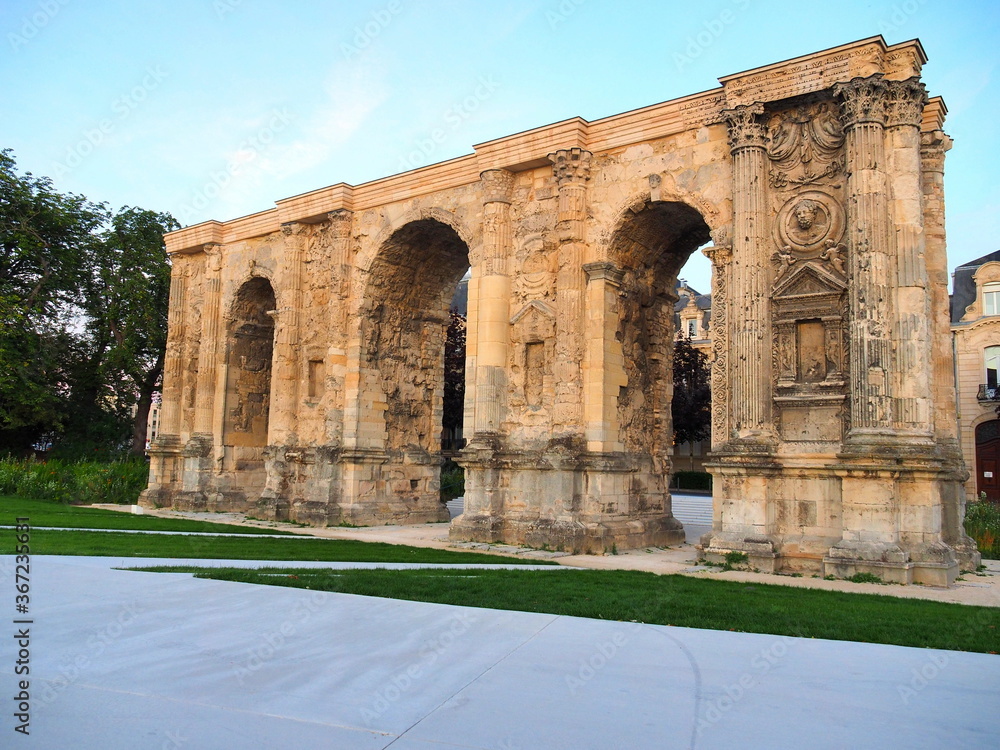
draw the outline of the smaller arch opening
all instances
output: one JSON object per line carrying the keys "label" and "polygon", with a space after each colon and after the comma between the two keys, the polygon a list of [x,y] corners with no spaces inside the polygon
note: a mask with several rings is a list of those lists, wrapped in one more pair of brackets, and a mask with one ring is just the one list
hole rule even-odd
{"label": "smaller arch opening", "polygon": [[275,294],[269,280],[256,276],[242,285],[235,296],[227,329],[227,391],[223,441],[225,445],[247,447],[265,447],[267,443],[274,333]]}

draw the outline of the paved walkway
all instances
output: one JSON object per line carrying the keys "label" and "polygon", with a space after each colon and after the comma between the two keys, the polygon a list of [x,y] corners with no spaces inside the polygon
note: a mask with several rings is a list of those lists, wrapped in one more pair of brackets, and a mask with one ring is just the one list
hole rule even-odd
{"label": "paved walkway", "polygon": [[[205,749],[444,750],[664,750],[670,748],[994,748],[1000,732],[1000,663],[997,656],[601,621],[559,616],[478,609],[195,579],[187,575],[111,570],[128,561],[112,558],[34,557],[32,563],[30,646],[30,737],[11,737],[14,688],[9,667],[4,665],[3,747],[87,750]],[[13,661],[10,637],[0,653]]]}
{"label": "paved walkway", "polygon": [[[966,574],[950,588],[889,585],[756,573],[745,571],[722,571],[718,568],[697,564],[698,551],[695,546],[703,534],[711,530],[710,526],[696,523],[705,518],[705,509],[711,507],[711,497],[675,494],[680,508],[678,517],[685,523],[686,543],[673,548],[652,548],[624,551],[617,555],[575,555],[510,546],[452,542],[448,536],[448,524],[431,524],[350,528],[315,528],[246,519],[242,513],[204,513],[143,509],[144,513],[157,516],[204,520],[265,528],[278,528],[297,534],[326,538],[349,539],[443,549],[457,549],[556,561],[563,565],[583,568],[637,570],[665,574],[679,574],[697,577],[773,584],[805,588],[877,594],[905,598],[917,598],[945,602],[984,606],[1000,607],[1000,560],[985,560],[986,570],[976,574]],[[100,505],[103,509],[127,510],[128,506]],[[460,510],[461,504],[452,503],[453,512]]]}

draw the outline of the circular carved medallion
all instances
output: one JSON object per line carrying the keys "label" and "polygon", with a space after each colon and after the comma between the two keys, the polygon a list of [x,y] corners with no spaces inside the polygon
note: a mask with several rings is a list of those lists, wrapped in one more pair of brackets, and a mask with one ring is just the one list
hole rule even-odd
{"label": "circular carved medallion", "polygon": [[839,242],[843,236],[845,227],[845,217],[844,210],[833,196],[818,190],[812,190],[803,192],[789,199],[778,212],[775,227],[779,247],[789,247],[797,252],[808,253],[824,249],[826,241]]}

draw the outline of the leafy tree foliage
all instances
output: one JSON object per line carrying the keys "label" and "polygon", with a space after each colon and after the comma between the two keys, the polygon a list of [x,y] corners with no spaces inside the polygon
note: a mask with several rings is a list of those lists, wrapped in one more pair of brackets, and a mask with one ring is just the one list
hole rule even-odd
{"label": "leafy tree foliage", "polygon": [[450,320],[446,336],[444,378],[443,426],[446,430],[461,428],[463,423],[464,409],[466,345],[466,317],[454,308],[450,312]]}
{"label": "leafy tree foliage", "polygon": [[690,337],[682,336],[676,339],[674,347],[673,372],[674,391],[671,405],[673,422],[675,443],[695,442],[711,437],[711,406],[710,373],[707,355],[693,347]]}
{"label": "leafy tree foliage", "polygon": [[[10,150],[0,151],[0,452],[27,453],[34,445],[52,440],[63,455],[106,453],[122,448],[141,420],[144,446],[145,418],[141,404],[158,384],[165,344],[169,267],[163,247],[161,232],[178,226],[171,216],[127,207],[112,217],[107,207],[80,196],[56,192],[48,178],[18,173]],[[140,406],[134,425],[131,413],[137,402]]]}

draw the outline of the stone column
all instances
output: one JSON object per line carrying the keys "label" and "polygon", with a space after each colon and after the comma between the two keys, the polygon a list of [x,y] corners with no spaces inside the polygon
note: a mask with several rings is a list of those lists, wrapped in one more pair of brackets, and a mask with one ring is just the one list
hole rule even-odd
{"label": "stone column", "polygon": [[921,134],[923,210],[923,228],[926,264],[931,293],[932,359],[933,365],[935,438],[939,444],[947,446],[953,457],[961,458],[955,388],[954,359],[950,326],[950,307],[948,293],[948,268],[946,250],[944,188],[944,169],[945,155],[952,145],[952,141],[942,130]]}
{"label": "stone column", "polygon": [[218,362],[218,349],[221,312],[221,250],[218,244],[204,245],[205,267],[202,315],[202,326],[199,353],[199,367],[197,384],[194,432],[199,438],[208,440],[210,445],[215,422],[214,415],[216,402]]}
{"label": "stone column", "polygon": [[327,399],[327,440],[333,445],[340,445],[343,440],[345,404],[345,388],[347,376],[347,351],[349,304],[352,279],[352,260],[351,237],[353,222],[353,212],[346,209],[339,209],[327,215],[330,226],[331,243],[332,299],[330,307],[327,359],[327,377],[335,384]]}
{"label": "stone column", "polygon": [[181,422],[181,410],[182,356],[186,299],[185,256],[176,253],[171,255],[171,280],[168,313],[168,336],[165,355],[160,426],[157,442],[163,444],[171,440],[175,442],[179,441]]}
{"label": "stone column", "polygon": [[300,387],[299,327],[301,302],[301,283],[306,227],[299,223],[287,223],[280,226],[284,237],[284,268],[281,277],[281,289],[278,296],[280,306],[276,316],[276,327],[271,386],[271,401],[268,430],[268,446],[287,446],[297,443],[296,421]]}
{"label": "stone column", "polygon": [[847,185],[848,240],[850,269],[850,312],[851,428],[847,439],[852,442],[865,442],[872,436],[894,434],[893,396],[894,366],[892,353],[894,265],[892,256],[889,195],[890,186],[886,171],[885,136],[885,102],[887,85],[880,74],[834,86],[834,94],[841,99],[845,129]]}
{"label": "stone column", "polygon": [[886,127],[893,217],[895,221],[895,254],[897,266],[895,305],[895,347],[894,378],[897,389],[895,416],[899,426],[911,434],[911,439],[922,439],[929,444],[933,431],[932,370],[932,309],[925,254],[925,239],[923,228],[922,174],[920,148],[920,128],[926,96],[924,85],[916,77],[905,80],[887,82]]}
{"label": "stone column", "polygon": [[583,323],[585,276],[582,266],[585,252],[587,204],[587,182],[590,176],[592,153],[578,148],[560,150],[548,155],[558,186],[558,205],[557,226],[559,242],[556,299],[558,311],[554,370],[556,385],[553,419],[553,426],[556,436],[580,432],[582,393]]}
{"label": "stone column", "polygon": [[495,435],[501,433],[506,411],[511,281],[508,268],[512,245],[511,204],[514,176],[511,172],[500,169],[484,171],[481,175],[484,209],[482,250],[478,276],[477,343],[475,370],[475,412],[473,430],[473,440],[486,435]]}
{"label": "stone column", "polygon": [[610,262],[597,262],[583,265],[587,278],[586,350],[584,361],[584,411],[588,451],[603,452],[615,452],[625,450],[619,433],[618,405],[619,389],[627,385],[622,344],[616,337],[619,321],[617,296],[625,273]]}
{"label": "stone column", "polygon": [[712,261],[712,307],[711,336],[713,355],[711,370],[712,416],[711,439],[713,452],[719,450],[730,440],[730,393],[728,308],[729,304],[729,273],[732,261],[732,250],[730,246],[722,244],[716,244],[702,251]]}
{"label": "stone column", "polygon": [[770,242],[768,229],[766,127],[760,116],[764,112],[761,104],[738,106],[722,113],[729,130],[729,141],[733,162],[733,235],[729,306],[730,317],[729,380],[731,436],[747,443],[769,443],[773,441],[771,377],[771,339],[769,306]]}
{"label": "stone column", "polygon": [[148,488],[141,494],[140,503],[147,507],[170,506],[174,495],[181,487],[181,400],[182,396],[184,325],[186,300],[185,256],[176,253],[170,255],[171,265],[171,277],[168,312],[168,334],[165,351],[162,390],[162,402],[159,433],[150,448],[150,475]]}

